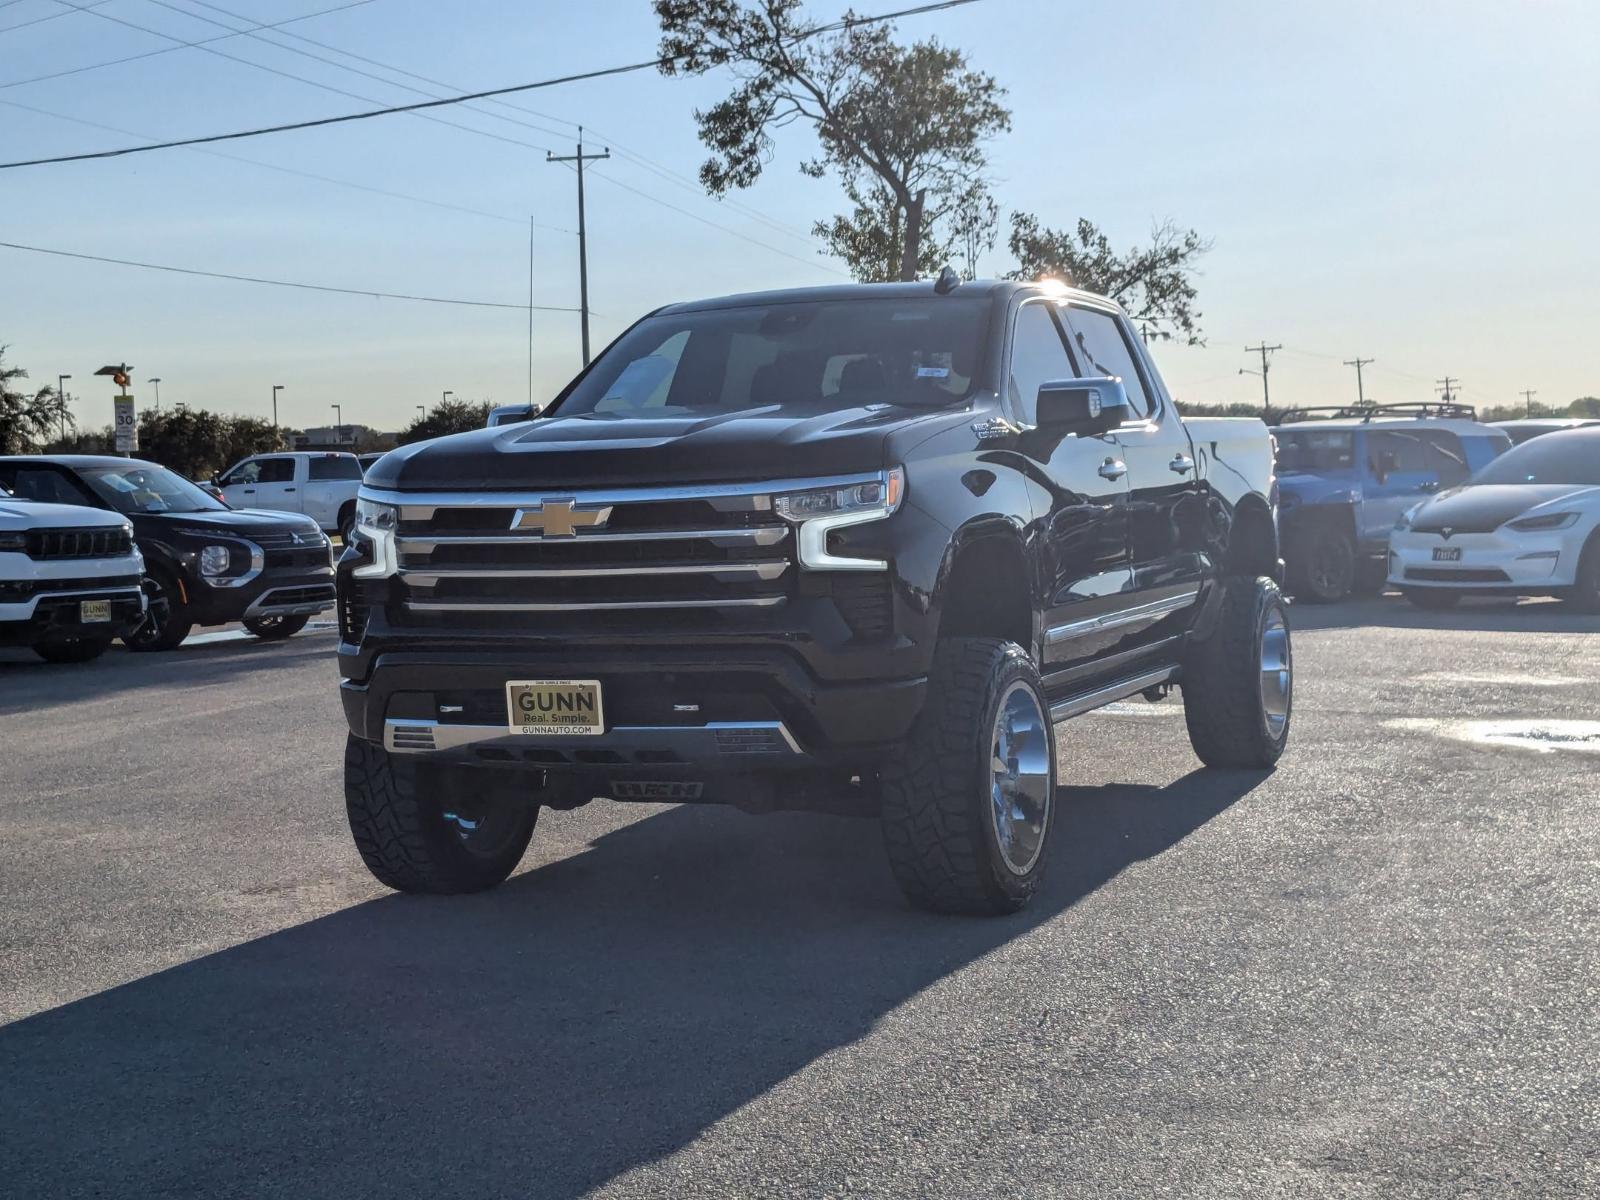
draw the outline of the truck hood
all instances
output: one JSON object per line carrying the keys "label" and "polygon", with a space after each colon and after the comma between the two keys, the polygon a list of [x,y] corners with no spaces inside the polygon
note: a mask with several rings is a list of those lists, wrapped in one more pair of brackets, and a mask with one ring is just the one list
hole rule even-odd
{"label": "truck hood", "polygon": [[86,529],[117,528],[126,523],[126,519],[119,514],[100,509],[83,506],[38,503],[6,497],[0,500],[0,529],[8,532],[38,529]]}
{"label": "truck hood", "polygon": [[1424,502],[1412,514],[1411,529],[1420,532],[1441,532],[1447,527],[1454,533],[1491,532],[1510,520],[1547,506],[1554,512],[1571,503],[1595,503],[1600,497],[1600,489],[1589,485],[1529,484],[1482,484],[1462,486],[1440,494]]}
{"label": "truck hood", "polygon": [[526,423],[459,434],[403,447],[385,456],[368,472],[368,487],[409,491],[595,487],[797,479],[876,471],[885,466],[885,440],[893,433],[949,411],[870,405],[805,415],[765,407],[715,415],[639,419],[605,414],[555,416]]}

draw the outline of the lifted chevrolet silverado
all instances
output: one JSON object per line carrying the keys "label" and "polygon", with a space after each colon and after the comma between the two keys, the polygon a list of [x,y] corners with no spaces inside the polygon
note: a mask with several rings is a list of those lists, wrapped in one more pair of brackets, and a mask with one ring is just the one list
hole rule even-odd
{"label": "lifted chevrolet silverado", "polygon": [[664,307],[629,328],[534,419],[407,446],[374,465],[361,489],[355,533],[338,567],[341,690],[349,725],[345,801],[356,846],[376,878],[397,890],[454,893],[497,885],[520,861],[541,807],[570,808],[593,799],[726,802],[754,810],[817,808],[878,816],[893,873],[912,902],[941,911],[999,913],[1023,907],[1038,888],[1056,816],[1055,723],[1134,696],[1155,700],[1181,685],[1191,744],[1208,766],[1268,768],[1290,734],[1292,657],[1277,544],[1270,437],[1257,420],[1182,419],[1127,317],[1108,300],[1053,285],[957,282],[948,273],[936,284],[863,285],[740,296]]}

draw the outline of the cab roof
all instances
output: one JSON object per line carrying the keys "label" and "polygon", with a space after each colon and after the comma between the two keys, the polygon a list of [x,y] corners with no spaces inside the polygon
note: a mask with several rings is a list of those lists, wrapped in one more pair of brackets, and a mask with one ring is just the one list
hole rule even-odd
{"label": "cab roof", "polygon": [[1005,301],[1020,292],[1057,295],[1062,298],[1089,301],[1102,306],[1115,306],[1113,302],[1101,296],[1053,282],[1029,282],[1002,280],[978,280],[965,282],[945,293],[936,292],[934,282],[845,284],[744,293],[670,304],[655,310],[654,315],[797,303],[842,302],[873,300],[934,299],[941,300],[974,298]]}

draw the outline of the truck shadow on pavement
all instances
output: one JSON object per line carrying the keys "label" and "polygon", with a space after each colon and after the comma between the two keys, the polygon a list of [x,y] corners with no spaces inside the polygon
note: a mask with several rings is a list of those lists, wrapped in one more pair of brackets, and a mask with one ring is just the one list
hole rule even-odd
{"label": "truck shadow on pavement", "polygon": [[1538,599],[1519,602],[1492,598],[1463,600],[1456,608],[1436,611],[1419,609],[1398,596],[1386,596],[1321,605],[1302,602],[1292,603],[1291,620],[1295,631],[1308,631],[1365,627],[1472,632],[1600,632],[1600,617],[1577,613],[1558,601]]}
{"label": "truck shadow on pavement", "polygon": [[873,824],[789,814],[755,820],[725,809],[670,808],[600,837],[584,853],[527,870],[493,893],[449,900],[385,896],[0,1028],[0,1190],[16,1195],[577,1196],[685,1147],[710,1126],[836,1049],[860,1039],[896,1006],[1073,906],[1131,864],[1159,855],[1252,791],[1265,774],[1197,771],[1166,786],[1063,787],[1050,877],[1032,909],[1011,919],[946,919],[908,911],[889,880]]}

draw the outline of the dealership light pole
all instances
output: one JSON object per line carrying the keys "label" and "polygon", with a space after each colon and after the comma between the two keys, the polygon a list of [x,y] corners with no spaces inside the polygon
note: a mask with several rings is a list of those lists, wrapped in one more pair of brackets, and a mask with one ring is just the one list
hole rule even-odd
{"label": "dealership light pole", "polygon": [[335,434],[335,445],[342,443],[342,409],[340,404],[335,403],[330,406],[334,409],[336,419]]}
{"label": "dealership light pole", "polygon": [[273,426],[276,430],[278,426],[278,393],[284,389],[284,385],[272,385],[272,394]]}
{"label": "dealership light pole", "polygon": [[443,390],[441,397],[441,403],[444,403],[449,398],[454,395],[453,390]]}
{"label": "dealership light pole", "polygon": [[58,408],[58,414],[60,421],[60,438],[64,443],[66,438],[65,429],[65,420],[67,413],[67,398],[63,382],[73,377],[69,374],[60,374],[58,378],[58,392],[57,396]]}
{"label": "dealership light pole", "polygon": [[154,386],[155,406],[156,411],[159,413],[161,409],[159,391],[159,385],[162,380],[160,377],[152,377],[146,381],[149,382]]}

